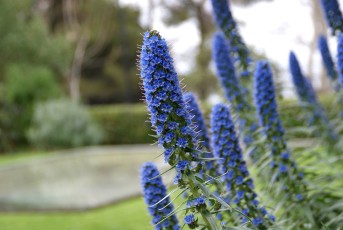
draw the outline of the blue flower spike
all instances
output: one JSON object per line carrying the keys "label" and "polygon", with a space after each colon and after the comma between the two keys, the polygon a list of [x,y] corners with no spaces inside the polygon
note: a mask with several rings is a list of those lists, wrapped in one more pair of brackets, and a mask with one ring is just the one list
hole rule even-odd
{"label": "blue flower spike", "polygon": [[240,34],[239,33],[236,22],[234,20],[227,0],[211,0],[213,10],[214,20],[217,25],[217,27],[221,29],[224,34],[229,41],[230,47],[230,51],[232,52],[235,64],[237,62],[241,72],[240,77],[243,79],[251,79],[251,71],[250,67],[252,62],[249,51]]}
{"label": "blue flower spike", "polygon": [[193,93],[189,92],[185,93],[184,92],[183,98],[186,103],[186,107],[188,112],[191,116],[192,121],[194,126],[194,129],[200,142],[202,142],[200,144],[208,150],[210,150],[210,142],[205,120],[197,101],[196,97]]}
{"label": "blue flower spike", "polygon": [[339,82],[341,86],[341,90],[343,90],[343,33],[339,35],[337,49],[337,64],[339,76]]}
{"label": "blue flower spike", "polygon": [[184,219],[184,223],[191,229],[197,229],[195,228],[199,227],[198,222],[195,218],[193,214],[188,214],[190,215],[186,215]]}
{"label": "blue flower spike", "polygon": [[[337,86],[335,84],[338,77],[338,75],[334,62],[332,58],[331,53],[329,49],[327,40],[325,36],[321,35],[320,35],[318,39],[318,46],[321,56],[326,72],[330,80],[333,84],[333,86]],[[336,91],[340,89],[337,87],[334,88]]]}
{"label": "blue flower spike", "polygon": [[[223,104],[218,104],[213,107],[211,117],[212,144],[214,155],[218,158],[220,158],[219,163],[224,182],[226,186],[227,193],[227,200],[229,200],[230,204],[237,207],[247,216],[251,219],[254,226],[259,229],[266,229],[272,224],[273,220],[269,216],[267,211],[261,206],[257,200],[257,195],[254,191],[254,184],[252,178],[250,178],[246,163],[243,158],[241,149],[239,145],[239,141],[236,135],[233,122],[231,118],[229,110],[227,106]],[[243,225],[247,220],[243,215],[241,218]]]}
{"label": "blue flower spike", "polygon": [[[167,195],[167,190],[165,186],[162,181],[160,174],[156,166],[152,162],[148,162],[143,164],[141,168],[141,180],[144,198],[146,205],[147,203],[149,213],[152,217],[152,223],[155,227],[156,230],[178,230],[180,229],[177,218],[174,214],[167,217],[170,214],[174,212],[174,208],[170,201],[169,197],[165,198]],[[161,199],[166,198],[163,200]]]}
{"label": "blue flower spike", "polygon": [[165,40],[159,35],[157,31],[152,31],[144,33],[144,37],[141,55],[141,77],[143,81],[143,86],[145,93],[145,97],[150,114],[150,118],[152,125],[156,130],[159,144],[165,149],[165,161],[171,165],[175,165],[181,160],[187,160],[192,161],[192,154],[176,154],[179,153],[186,153],[195,148],[195,133],[191,127],[192,123],[189,113],[186,111],[181,89],[179,83],[177,74],[173,66],[173,61],[171,57]]}
{"label": "blue flower spike", "polygon": [[[271,155],[271,166],[274,176],[274,180],[279,181],[284,185],[283,190],[291,201],[300,202],[306,199],[303,194],[306,192],[306,186],[296,164],[291,157],[291,153],[288,148],[284,136],[285,133],[277,109],[277,105],[275,95],[275,91],[271,69],[268,63],[264,61],[257,62],[255,75],[254,76],[254,91],[255,103],[259,118],[260,124],[263,128],[263,132],[267,140]],[[302,200],[298,200],[299,194],[305,199]]]}
{"label": "blue flower spike", "polygon": [[216,32],[213,37],[213,57],[216,69],[217,76],[224,90],[225,95],[227,99],[230,104],[230,108],[233,114],[237,116],[238,120],[239,131],[242,135],[242,139],[245,145],[249,148],[255,149],[249,153],[254,162],[258,160],[261,156],[261,154],[265,152],[261,146],[256,145],[256,142],[259,138],[259,134],[256,130],[258,129],[258,125],[256,121],[256,116],[255,111],[253,107],[250,103],[247,96],[248,94],[246,90],[240,85],[239,81],[236,76],[235,69],[234,65],[231,59],[228,45],[225,36],[220,32]]}
{"label": "blue flower spike", "polygon": [[333,35],[338,31],[339,32],[343,32],[343,18],[342,13],[340,10],[339,2],[336,0],[320,0],[321,4],[321,7],[325,17],[328,27],[330,27]]}
{"label": "blue flower spike", "polygon": [[[141,77],[145,94],[145,98],[150,115],[150,121],[157,134],[159,145],[164,148],[164,155],[165,161],[175,168],[177,173],[174,182],[178,187],[189,190],[189,196],[196,197],[203,195],[209,196],[210,192],[208,188],[204,185],[200,185],[197,179],[202,164],[200,159],[196,134],[192,127],[192,122],[191,117],[186,108],[177,74],[173,65],[173,60],[170,55],[166,41],[160,35],[157,31],[152,31],[144,33],[143,43],[140,56],[140,63]],[[218,229],[213,215],[206,209],[201,209],[198,213],[200,214],[205,225],[209,229],[214,230]],[[192,166],[197,165],[197,167]]]}
{"label": "blue flower spike", "polygon": [[[196,97],[193,93],[189,92],[185,93],[183,97],[185,102],[186,102],[186,107],[189,114],[191,115],[194,128],[194,129],[197,134],[197,138],[199,141],[201,148],[203,148],[206,153],[205,153],[203,157],[210,159],[214,157],[211,151],[210,140],[209,135],[207,129],[205,120],[197,101]],[[218,175],[216,162],[213,160],[207,160],[204,165],[204,172],[211,176],[212,177],[217,177]],[[218,184],[217,189],[221,188]]]}
{"label": "blue flower spike", "polygon": [[301,104],[303,108],[307,111],[308,121],[310,125],[314,125],[315,129],[315,135],[322,138],[326,142],[331,146],[335,146],[338,139],[338,135],[335,132],[324,110],[318,101],[315,90],[312,86],[311,82],[303,74],[299,62],[295,54],[291,52],[289,57],[290,69],[294,86],[296,90],[297,95]]}

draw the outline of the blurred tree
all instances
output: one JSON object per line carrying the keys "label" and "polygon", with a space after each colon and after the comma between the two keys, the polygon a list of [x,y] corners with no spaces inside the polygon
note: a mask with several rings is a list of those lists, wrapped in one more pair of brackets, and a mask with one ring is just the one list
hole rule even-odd
{"label": "blurred tree", "polygon": [[216,80],[213,74],[210,70],[209,65],[212,59],[212,54],[210,48],[208,44],[212,34],[214,26],[212,20],[212,15],[205,8],[206,0],[181,0],[176,2],[166,1],[168,0],[163,0],[160,2],[168,11],[164,18],[164,22],[168,25],[172,25],[179,24],[185,21],[190,18],[194,18],[196,20],[199,33],[200,37],[200,42],[198,46],[196,57],[196,65],[192,72],[185,77],[185,82],[189,90],[196,91],[201,99],[205,99],[213,90],[216,86]]}
{"label": "blurred tree", "polygon": [[74,55],[68,76],[69,91],[72,98],[77,101],[81,97],[84,101],[92,104],[97,103],[132,102],[136,102],[140,100],[141,94],[139,86],[139,79],[136,75],[136,46],[142,42],[140,34],[144,31],[138,23],[139,11],[126,7],[121,7],[117,1],[100,0],[96,1],[92,0],[38,0],[39,5],[44,5],[47,7],[41,7],[42,10],[51,30],[55,33],[65,33],[74,44]]}
{"label": "blurred tree", "polygon": [[26,143],[26,139],[25,134],[31,120],[31,111],[34,104],[39,101],[58,95],[63,91],[59,89],[61,78],[58,76],[63,76],[67,70],[71,59],[70,44],[63,36],[49,34],[49,31],[41,17],[32,11],[33,0],[24,1],[18,0],[2,0],[0,3],[0,13],[1,17],[0,24],[0,87],[1,85],[0,105],[1,109],[0,114],[0,151],[5,151],[13,147],[17,147]]}
{"label": "blurred tree", "polygon": [[[310,45],[310,51],[308,67],[308,73],[311,79],[314,75],[313,70],[313,66],[315,59],[315,55],[314,55],[317,50],[318,53],[318,39],[320,35],[326,35],[327,33],[327,26],[323,17],[321,8],[320,3],[320,1],[316,0],[309,0],[309,3],[311,7],[311,12],[313,31],[312,39]],[[325,76],[325,72],[323,66],[321,66],[320,75],[321,86],[321,90],[324,91],[330,90],[330,83],[328,77]]]}
{"label": "blurred tree", "polygon": [[33,108],[36,103],[49,99],[58,97],[62,95],[62,90],[61,85],[57,82],[57,78],[52,70],[45,66],[25,64],[17,64],[9,64],[6,68],[4,75],[4,79],[5,87],[3,91],[3,98],[5,102],[2,106],[2,113],[5,119],[4,121],[0,121],[1,125],[0,125],[2,133],[2,139],[7,140],[12,144],[15,145],[26,143],[26,132],[31,122]]}
{"label": "blurred tree", "polygon": [[[200,42],[197,51],[195,69],[187,76],[185,76],[185,83],[187,84],[187,88],[191,90],[196,91],[201,99],[205,99],[217,86],[217,82],[209,66],[212,59],[212,54],[210,45],[211,43],[210,39],[215,27],[212,21],[212,17],[211,12],[208,12],[205,5],[207,1],[205,0],[181,0],[176,2],[165,0],[156,0],[153,5],[161,4],[168,10],[164,17],[164,20],[167,25],[172,25],[179,24],[191,18],[196,20],[198,29],[200,36]],[[273,1],[271,0],[237,0],[233,1],[229,1],[235,4],[243,4],[245,5],[261,1]]]}
{"label": "blurred tree", "polygon": [[34,65],[38,64],[46,66],[54,71],[57,75],[63,75],[69,66],[70,58],[70,47],[67,41],[61,36],[51,36],[48,32],[43,20],[37,15],[33,14],[31,10],[33,1],[9,0],[2,0],[0,3],[0,13],[1,17],[0,24],[0,75],[2,75],[6,66],[10,63],[26,63]]}

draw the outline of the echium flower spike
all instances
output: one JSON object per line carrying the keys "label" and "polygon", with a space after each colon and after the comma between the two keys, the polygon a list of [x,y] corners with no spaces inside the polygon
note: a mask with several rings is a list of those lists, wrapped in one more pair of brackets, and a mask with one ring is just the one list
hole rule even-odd
{"label": "echium flower spike", "polygon": [[333,83],[334,84],[335,84],[338,74],[336,70],[334,62],[332,58],[331,53],[329,49],[327,40],[325,36],[321,35],[320,35],[318,39],[318,46],[321,56],[322,60],[328,76]]}
{"label": "echium flower spike", "polygon": [[249,105],[245,101],[246,99],[243,94],[243,90],[239,83],[238,79],[237,79],[234,65],[231,59],[230,54],[229,47],[225,38],[222,32],[216,32],[213,37],[213,46],[212,44],[213,52],[213,59],[215,64],[217,75],[223,87],[225,92],[225,96],[227,97],[230,102],[235,102],[234,105],[238,111],[248,109],[244,107]]}
{"label": "echium flower spike", "polygon": [[[274,221],[274,216],[268,214],[265,208],[259,205],[257,198],[257,195],[254,191],[254,185],[253,180],[249,177],[249,173],[245,162],[242,156],[242,151],[239,145],[239,142],[234,129],[234,124],[231,119],[228,107],[223,104],[218,104],[213,107],[211,117],[212,144],[214,155],[221,160],[219,160],[220,167],[224,182],[228,193],[227,197],[231,205],[238,207],[242,212],[252,220],[253,225],[259,229],[267,229]],[[247,222],[247,218],[243,216],[241,218],[242,223]]]}
{"label": "echium flower spike", "polygon": [[255,111],[247,98],[247,94],[240,84],[236,76],[235,69],[231,59],[228,46],[226,40],[225,36],[220,32],[216,32],[213,37],[213,57],[216,69],[217,74],[216,74],[224,90],[225,95],[229,102],[231,106],[230,107],[238,118],[239,131],[242,133],[243,141],[247,146],[248,148],[254,145],[256,151],[251,152],[251,157],[256,160],[259,154],[264,152],[259,146],[255,145],[254,141],[258,140],[258,132],[256,132],[258,125],[256,121]]}
{"label": "echium flower spike", "polygon": [[225,35],[229,41],[230,47],[230,51],[232,52],[235,62],[237,61],[241,71],[241,77],[248,77],[250,80],[251,72],[249,68],[251,62],[250,53],[239,32],[235,20],[234,20],[227,0],[212,0],[212,5],[214,17],[216,23],[218,28],[220,28]]}
{"label": "echium flower spike", "polygon": [[337,64],[339,75],[339,81],[341,85],[343,91],[343,33],[341,34],[340,34],[338,39],[337,54]]}
{"label": "echium flower spike", "polygon": [[[178,77],[173,65],[173,61],[169,53],[168,47],[165,40],[161,37],[157,31],[151,31],[144,34],[140,60],[141,77],[143,81],[143,87],[152,125],[156,129],[159,145],[165,149],[164,153],[165,161],[175,168],[177,172],[174,182],[181,188],[185,188],[189,190],[190,196],[198,197],[204,194],[209,198],[210,192],[207,187],[199,184],[196,175],[201,169],[196,147],[196,135],[192,128],[192,122],[189,114],[186,109],[178,79]],[[214,230],[218,229],[217,225],[214,218],[208,209],[205,207],[197,211],[202,215],[203,224],[209,229]]]}
{"label": "echium flower spike", "polygon": [[311,82],[302,73],[300,65],[294,53],[292,51],[289,56],[290,68],[293,82],[299,99],[302,105],[307,110],[307,115],[309,118],[309,123],[316,126],[316,135],[323,137],[323,139],[331,145],[337,141],[338,137],[328,119],[323,108],[321,106],[317,99],[315,90],[312,86]]}
{"label": "echium flower spike", "polygon": [[197,137],[201,143],[201,145],[207,149],[208,150],[210,150],[210,142],[208,133],[205,120],[202,113],[200,108],[197,102],[197,100],[194,94],[190,92],[188,92],[183,95],[184,102],[185,100],[187,110],[190,115],[191,115],[193,124],[195,126],[194,129],[197,134],[198,134]]}
{"label": "echium flower spike", "polygon": [[306,186],[303,182],[303,173],[299,172],[296,164],[292,159],[291,154],[287,146],[287,144],[284,138],[284,130],[278,114],[275,96],[275,92],[271,69],[267,62],[262,61],[257,62],[256,71],[254,77],[254,93],[255,103],[261,125],[263,129],[263,132],[266,137],[271,153],[271,165],[276,181],[282,181],[283,190],[291,200],[291,201],[300,202],[305,199],[304,195],[306,190]]}
{"label": "echium flower spike", "polygon": [[170,202],[169,197],[165,198],[167,195],[167,190],[165,186],[162,181],[160,174],[156,166],[152,162],[148,162],[143,164],[141,168],[141,180],[144,198],[145,202],[148,206],[148,210],[153,219],[152,218],[152,223],[155,227],[156,230],[179,230],[180,228],[175,214],[170,215],[174,210],[173,204],[169,204]]}
{"label": "echium flower spike", "polygon": [[300,65],[297,58],[293,52],[290,52],[289,59],[290,66],[290,70],[295,89],[300,100],[305,101],[309,103],[318,103],[317,100],[316,95],[309,80],[303,75]]}
{"label": "echium flower spike", "polygon": [[177,74],[173,66],[173,61],[169,53],[167,45],[165,40],[161,38],[157,31],[145,32],[141,55],[141,76],[145,93],[145,97],[150,115],[152,126],[155,127],[159,144],[165,148],[165,159],[170,165],[174,165],[181,160],[192,160],[192,156],[184,154],[182,156],[174,153],[187,152],[195,148],[194,140],[195,134],[191,127],[192,122],[188,113],[185,108],[185,104],[183,100],[182,93],[179,83]]}
{"label": "echium flower spike", "polygon": [[340,7],[338,1],[339,0],[320,0],[322,9],[325,17],[326,19],[327,25],[331,28],[332,34],[335,34],[336,31],[343,32],[343,18],[341,10],[340,12]]}
{"label": "echium flower spike", "polygon": [[[199,143],[201,147],[205,152],[204,157],[208,159],[205,161],[203,173],[204,172],[213,178],[217,177],[219,175],[216,162],[212,159],[214,158],[210,144],[210,140],[204,117],[198,104],[195,96],[192,92],[188,92],[184,93],[183,97],[186,104],[187,111],[188,111],[192,118],[193,126],[194,124],[194,129],[197,134],[197,138]],[[217,192],[220,192],[221,186],[216,180],[212,180],[216,185]]]}

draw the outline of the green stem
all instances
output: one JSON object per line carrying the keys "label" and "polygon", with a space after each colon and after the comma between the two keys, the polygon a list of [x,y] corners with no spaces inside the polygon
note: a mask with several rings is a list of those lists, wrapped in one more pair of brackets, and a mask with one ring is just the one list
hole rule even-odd
{"label": "green stem", "polygon": [[[216,224],[216,222],[215,220],[208,210],[203,210],[199,212],[202,216],[206,225],[209,230],[219,230]],[[196,179],[192,173],[189,173],[188,177],[189,179],[189,185],[191,193],[195,196],[198,197],[200,196],[197,189],[198,185],[197,187],[198,181],[197,183]],[[210,198],[210,193],[206,188],[201,189],[206,191],[203,191],[206,197]]]}

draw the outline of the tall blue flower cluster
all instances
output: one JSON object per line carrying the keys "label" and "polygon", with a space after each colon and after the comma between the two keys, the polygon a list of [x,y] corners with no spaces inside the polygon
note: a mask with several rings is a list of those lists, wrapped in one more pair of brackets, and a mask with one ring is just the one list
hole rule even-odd
{"label": "tall blue flower cluster", "polygon": [[[172,204],[169,204],[171,199],[165,197],[167,194],[167,190],[163,183],[159,172],[156,166],[152,162],[148,162],[143,164],[141,168],[141,180],[144,198],[145,202],[148,206],[148,210],[153,219],[152,218],[152,223],[155,227],[156,230],[178,230],[180,229],[177,218],[174,214],[166,218],[170,214],[175,210]],[[162,222],[160,221],[165,220]]]}
{"label": "tall blue flower cluster", "polygon": [[267,62],[262,61],[257,63],[256,70],[254,77],[254,93],[255,103],[259,118],[260,124],[263,128],[263,132],[267,139],[271,154],[271,165],[275,180],[279,181],[283,181],[283,190],[290,199],[294,201],[302,201],[304,198],[304,191],[306,191],[306,187],[302,180],[303,175],[298,169],[296,163],[291,158],[291,154],[287,146],[287,144],[284,138],[284,130],[280,119],[279,118],[275,96],[275,92],[271,69]]}
{"label": "tall blue flower cluster", "polygon": [[337,64],[339,76],[339,81],[341,85],[343,91],[343,33],[341,34],[340,34],[338,39],[337,54]]}
{"label": "tall blue flower cluster", "polygon": [[308,103],[313,103],[318,104],[315,92],[310,82],[309,81],[303,74],[298,61],[294,53],[290,51],[289,60],[290,66],[290,70],[295,89],[300,100],[301,100]]}
{"label": "tall blue flower cluster", "polygon": [[252,61],[250,57],[249,51],[240,34],[239,33],[236,22],[233,18],[229,5],[227,0],[211,0],[213,10],[214,18],[218,28],[220,28],[228,39],[230,43],[230,50],[233,55],[234,61],[238,63],[238,65],[241,69],[241,77],[245,77],[250,78],[251,74],[250,65]]}
{"label": "tall blue flower cluster", "polygon": [[[255,120],[255,112],[247,97],[248,92],[241,86],[236,76],[235,69],[230,57],[229,48],[227,44],[226,39],[221,32],[214,33],[213,42],[213,59],[215,63],[217,75],[224,90],[226,98],[227,98],[231,105],[231,108],[238,117],[239,121],[238,123],[239,127],[239,131],[243,134],[243,142],[249,147],[255,144],[254,141],[258,140],[258,132],[256,132],[258,125]],[[256,145],[255,151],[250,153],[252,158],[256,158],[259,153],[265,152]]]}
{"label": "tall blue flower cluster", "polygon": [[323,109],[319,103],[317,99],[315,91],[312,86],[309,80],[304,76],[302,72],[298,61],[294,53],[292,51],[289,56],[290,68],[292,78],[298,97],[304,108],[308,110],[309,123],[312,125],[316,125],[317,130],[316,131],[316,136],[323,136],[324,140],[328,141],[330,143],[336,142],[338,138],[333,129]]}
{"label": "tall blue flower cluster", "polygon": [[204,147],[208,150],[210,150],[210,141],[209,136],[204,118],[200,108],[197,102],[197,100],[194,94],[190,92],[183,94],[183,98],[186,103],[186,107],[189,114],[191,115],[193,124],[195,126],[194,129],[201,144]]}
{"label": "tall blue flower cluster", "polygon": [[[331,53],[329,49],[326,37],[322,35],[320,35],[318,39],[318,46],[327,74],[331,81],[335,84],[338,74],[336,70],[334,62],[332,58]],[[340,90],[338,89],[334,88],[336,89],[334,90]]]}
{"label": "tall blue flower cluster", "polygon": [[[213,107],[211,117],[212,144],[214,155],[220,159],[219,163],[224,182],[227,190],[229,203],[236,206],[247,216],[252,220],[253,225],[259,229],[265,229],[274,222],[274,217],[268,213],[264,207],[260,206],[257,200],[257,195],[254,191],[254,185],[253,180],[249,177],[249,173],[245,162],[242,156],[242,152],[239,145],[239,142],[234,129],[234,124],[230,116],[229,109],[223,104],[218,104]],[[246,217],[241,217],[243,223],[247,222]]]}
{"label": "tall blue flower cluster", "polygon": [[[158,138],[159,145],[164,148],[164,155],[165,161],[175,168],[177,173],[174,182],[181,188],[189,191],[189,197],[198,197],[205,194],[207,198],[210,193],[209,189],[204,185],[200,185],[196,178],[202,166],[197,147],[197,139],[196,134],[192,127],[191,117],[187,111],[176,72],[173,66],[173,61],[169,53],[166,41],[159,35],[157,31],[151,31],[144,34],[143,42],[140,59],[141,75],[143,82],[143,87],[152,125],[155,128]],[[217,229],[216,223],[214,218],[206,206],[198,210],[198,208],[196,214],[201,214],[205,226],[209,229]]]}
{"label": "tall blue flower cluster", "polygon": [[174,166],[182,160],[182,165],[185,165],[187,161],[191,161],[193,158],[192,154],[185,154],[195,148],[195,134],[191,127],[192,122],[188,113],[185,108],[185,105],[179,83],[177,74],[173,66],[173,61],[169,53],[166,41],[159,35],[157,31],[145,32],[141,53],[141,76],[145,93],[145,97],[150,115],[152,125],[156,130],[159,144],[165,148],[165,161]]}
{"label": "tall blue flower cluster", "polygon": [[[194,129],[197,134],[198,142],[199,142],[201,147],[204,148],[205,152],[204,157],[207,158],[213,158],[213,155],[211,151],[210,141],[204,117],[198,104],[195,95],[189,92],[184,94],[184,100],[186,103],[186,108],[188,112],[192,117],[192,121],[194,126]],[[207,173],[211,176],[213,177],[217,177],[218,175],[216,168],[216,165],[215,161],[211,160],[207,160],[204,165],[205,165],[205,173]]]}
{"label": "tall blue flower cluster", "polygon": [[335,104],[340,110],[340,117],[343,117],[343,105],[341,102],[343,99],[343,93],[340,81],[343,78],[340,78],[334,62],[332,58],[331,53],[329,49],[327,40],[325,36],[321,35],[318,40],[318,45],[321,55],[327,74],[328,75],[331,82],[332,87],[336,93],[337,99],[335,100]]}
{"label": "tall blue flower cluster", "polygon": [[216,32],[213,37],[213,46],[212,44],[213,52],[213,59],[215,64],[217,75],[224,89],[226,97],[233,105],[238,112],[242,111],[246,111],[250,109],[245,96],[243,93],[244,89],[243,90],[236,76],[236,73],[234,65],[231,60],[229,48],[225,37],[222,32]]}
{"label": "tall blue flower cluster", "polygon": [[327,22],[327,25],[331,28],[332,34],[335,34],[336,31],[343,32],[343,18],[341,10],[340,12],[340,7],[338,1],[336,0],[320,0],[322,9]]}

